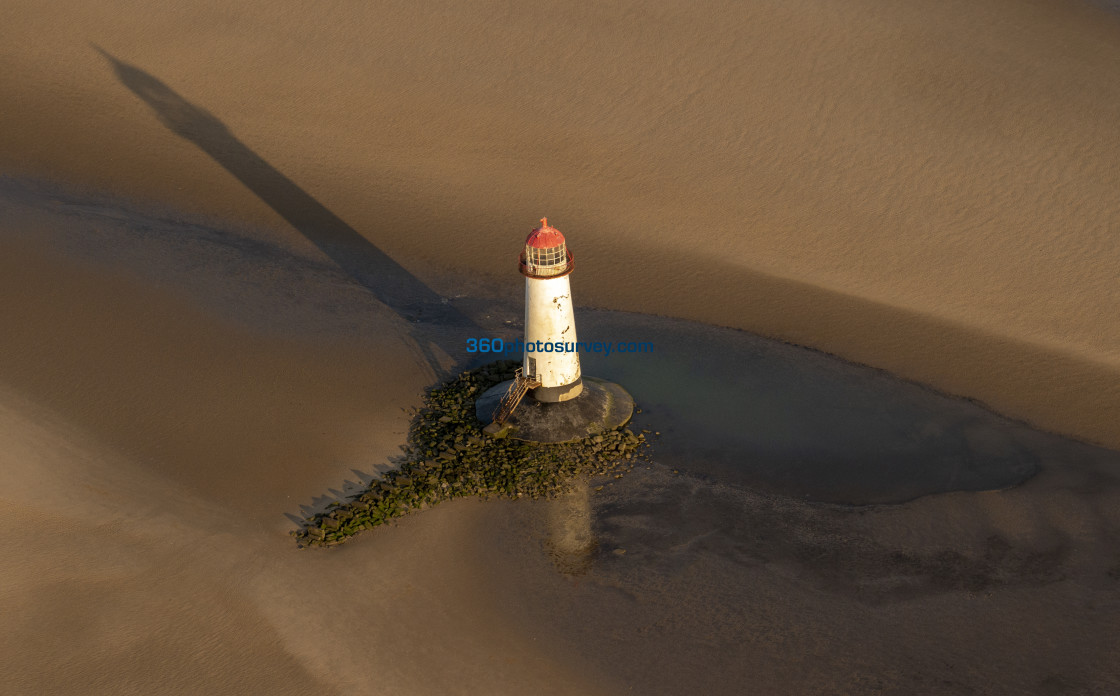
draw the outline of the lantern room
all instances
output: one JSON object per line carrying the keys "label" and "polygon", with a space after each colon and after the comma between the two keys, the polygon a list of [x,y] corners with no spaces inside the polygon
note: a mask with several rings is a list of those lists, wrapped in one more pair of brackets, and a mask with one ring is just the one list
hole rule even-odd
{"label": "lantern room", "polygon": [[520,269],[523,275],[532,278],[547,278],[563,276],[573,270],[573,257],[567,249],[565,239],[559,230],[548,225],[547,218],[542,218],[540,227],[533,230],[527,238],[520,259]]}

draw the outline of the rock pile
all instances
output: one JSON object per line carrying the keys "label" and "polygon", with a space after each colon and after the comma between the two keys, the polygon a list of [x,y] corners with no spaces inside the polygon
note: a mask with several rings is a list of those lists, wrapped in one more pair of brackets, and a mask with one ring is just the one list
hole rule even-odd
{"label": "rock pile", "polygon": [[364,529],[371,529],[403,514],[456,497],[471,496],[517,498],[549,497],[567,490],[575,476],[612,475],[617,479],[632,468],[646,450],[645,433],[636,434],[624,427],[574,443],[554,444],[533,444],[515,440],[490,438],[480,432],[483,426],[474,415],[474,399],[490,387],[512,377],[518,362],[500,361],[463,373],[449,383],[431,390],[424,396],[424,407],[415,413],[409,432],[404,461],[354,499],[345,503],[333,503],[330,508],[307,519],[304,526],[291,532],[301,546],[329,546],[339,544]]}

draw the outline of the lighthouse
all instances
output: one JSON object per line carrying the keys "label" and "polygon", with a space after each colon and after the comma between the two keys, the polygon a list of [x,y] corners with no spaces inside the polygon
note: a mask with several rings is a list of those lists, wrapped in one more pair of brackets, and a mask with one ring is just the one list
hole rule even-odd
{"label": "lighthouse", "polygon": [[576,350],[576,316],[571,303],[571,287],[568,282],[573,266],[571,253],[560,231],[550,225],[548,217],[542,217],[541,226],[530,232],[520,259],[521,275],[525,277],[525,351],[523,355],[522,374],[536,385],[532,392],[533,399],[549,403],[575,399],[584,388],[579,369],[579,354]]}
{"label": "lighthouse", "polygon": [[550,403],[568,401],[579,396],[583,388],[579,358],[576,348],[576,330],[569,278],[574,266],[573,257],[561,232],[548,224],[547,218],[541,218],[541,225],[528,235],[519,260],[520,273],[525,277],[525,348],[522,371],[523,377],[536,385],[531,394],[536,401]]}
{"label": "lighthouse", "polygon": [[495,438],[510,437],[527,442],[542,443],[573,442],[626,425],[635,411],[633,397],[620,385],[592,376],[582,376],[569,278],[574,266],[572,255],[561,232],[548,224],[547,218],[542,218],[539,226],[528,235],[519,258],[519,269],[525,280],[524,348],[522,366],[475,398],[475,414],[479,422],[484,423],[483,432]]}

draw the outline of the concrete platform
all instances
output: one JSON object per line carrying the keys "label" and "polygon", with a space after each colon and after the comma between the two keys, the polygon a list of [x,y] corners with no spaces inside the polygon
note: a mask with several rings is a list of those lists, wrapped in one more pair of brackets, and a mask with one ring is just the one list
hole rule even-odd
{"label": "concrete platform", "polygon": [[[597,378],[584,376],[583,392],[573,400],[555,403],[541,403],[527,395],[506,423],[510,428],[505,436],[523,441],[543,443],[556,443],[576,441],[619,427],[629,422],[634,412],[635,403],[630,394],[618,384]],[[513,381],[507,380],[487,390],[476,401],[476,417],[485,424],[489,424],[494,411]]]}

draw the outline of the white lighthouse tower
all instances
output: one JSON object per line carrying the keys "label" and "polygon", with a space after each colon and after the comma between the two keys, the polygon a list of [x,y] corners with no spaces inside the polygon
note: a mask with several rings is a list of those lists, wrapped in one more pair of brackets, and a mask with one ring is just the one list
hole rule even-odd
{"label": "white lighthouse tower", "polygon": [[564,402],[579,396],[583,388],[579,359],[575,346],[577,340],[569,278],[574,266],[573,258],[560,231],[548,225],[547,218],[542,218],[540,227],[533,230],[527,238],[520,259],[520,271],[525,277],[525,348],[522,371],[525,378],[539,384],[532,392],[533,399],[542,402]]}
{"label": "white lighthouse tower", "polygon": [[[542,217],[541,226],[530,232],[520,257],[520,271],[525,278],[525,346],[522,365],[501,381],[478,396],[475,401],[475,415],[480,422],[489,422],[482,431],[495,438],[510,437],[527,442],[544,443],[572,442],[621,427],[630,421],[635,408],[633,397],[620,385],[592,376],[582,377],[569,279],[574,264],[563,235]],[[532,397],[517,409],[531,389]]]}

